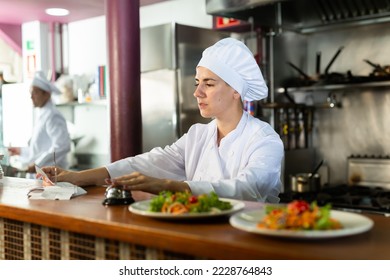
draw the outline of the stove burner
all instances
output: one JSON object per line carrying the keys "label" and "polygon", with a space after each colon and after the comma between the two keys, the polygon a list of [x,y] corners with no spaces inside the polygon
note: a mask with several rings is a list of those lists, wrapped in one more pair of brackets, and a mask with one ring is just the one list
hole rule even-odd
{"label": "stove burner", "polygon": [[350,186],[343,184],[342,185],[332,186],[325,186],[318,192],[307,192],[303,193],[291,192],[280,194],[281,203],[287,203],[298,199],[310,202],[317,201],[318,205],[322,206],[328,203],[330,203],[334,209],[354,209],[364,211],[379,213],[390,213],[390,191],[381,187],[359,186]]}
{"label": "stove burner", "polygon": [[388,210],[389,213],[390,211],[390,192],[385,192],[377,196],[377,201],[379,204],[380,205]]}

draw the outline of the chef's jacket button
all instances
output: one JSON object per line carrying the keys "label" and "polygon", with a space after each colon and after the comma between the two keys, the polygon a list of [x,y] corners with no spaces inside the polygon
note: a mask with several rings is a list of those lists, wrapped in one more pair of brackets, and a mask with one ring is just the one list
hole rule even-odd
{"label": "chef's jacket button", "polygon": [[229,154],[230,158],[231,157],[234,155],[234,151],[230,151]]}

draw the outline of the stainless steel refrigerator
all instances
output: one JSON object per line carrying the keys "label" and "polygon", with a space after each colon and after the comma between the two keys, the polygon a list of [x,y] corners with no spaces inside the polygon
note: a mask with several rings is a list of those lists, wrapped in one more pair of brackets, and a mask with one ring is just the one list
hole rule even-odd
{"label": "stainless steel refrigerator", "polygon": [[211,119],[205,119],[200,116],[196,100],[193,94],[195,87],[195,69],[204,49],[221,39],[230,36],[229,33],[182,25],[175,23],[170,23],[141,29],[141,95],[143,138],[143,152],[148,151],[156,146],[162,147],[171,144],[185,133],[193,123],[207,123]]}

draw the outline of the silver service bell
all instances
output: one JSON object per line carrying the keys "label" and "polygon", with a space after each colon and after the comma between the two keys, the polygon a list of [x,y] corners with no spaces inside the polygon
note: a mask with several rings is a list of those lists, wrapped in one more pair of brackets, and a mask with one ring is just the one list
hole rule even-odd
{"label": "silver service bell", "polygon": [[126,205],[130,204],[134,202],[134,199],[133,199],[130,191],[125,189],[121,186],[108,186],[105,193],[105,198],[103,202],[103,205]]}

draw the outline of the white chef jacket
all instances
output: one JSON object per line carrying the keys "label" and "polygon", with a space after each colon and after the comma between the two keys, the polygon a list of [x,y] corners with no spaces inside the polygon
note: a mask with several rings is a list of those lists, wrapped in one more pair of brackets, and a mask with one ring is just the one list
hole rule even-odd
{"label": "white chef jacket", "polygon": [[66,120],[58,110],[50,99],[49,99],[45,105],[40,108],[36,108],[36,117],[32,135],[28,147],[22,147],[19,159],[23,165],[28,165],[34,163],[39,166],[45,166],[54,165],[54,150],[55,152],[57,166],[64,168],[68,168],[67,154],[70,150],[70,137],[67,128]]}
{"label": "white chef jacket", "polygon": [[187,182],[193,194],[197,195],[214,191],[221,197],[256,201],[277,202],[281,187],[281,166],[284,155],[283,144],[279,136],[269,124],[258,119],[243,111],[243,115],[237,127],[222,139],[218,148],[217,143],[217,128],[215,119],[208,124],[196,124],[190,127],[189,131],[173,144],[164,148],[155,148],[149,152],[117,161],[106,166],[111,178],[125,175],[137,171],[149,176],[183,181]]}

